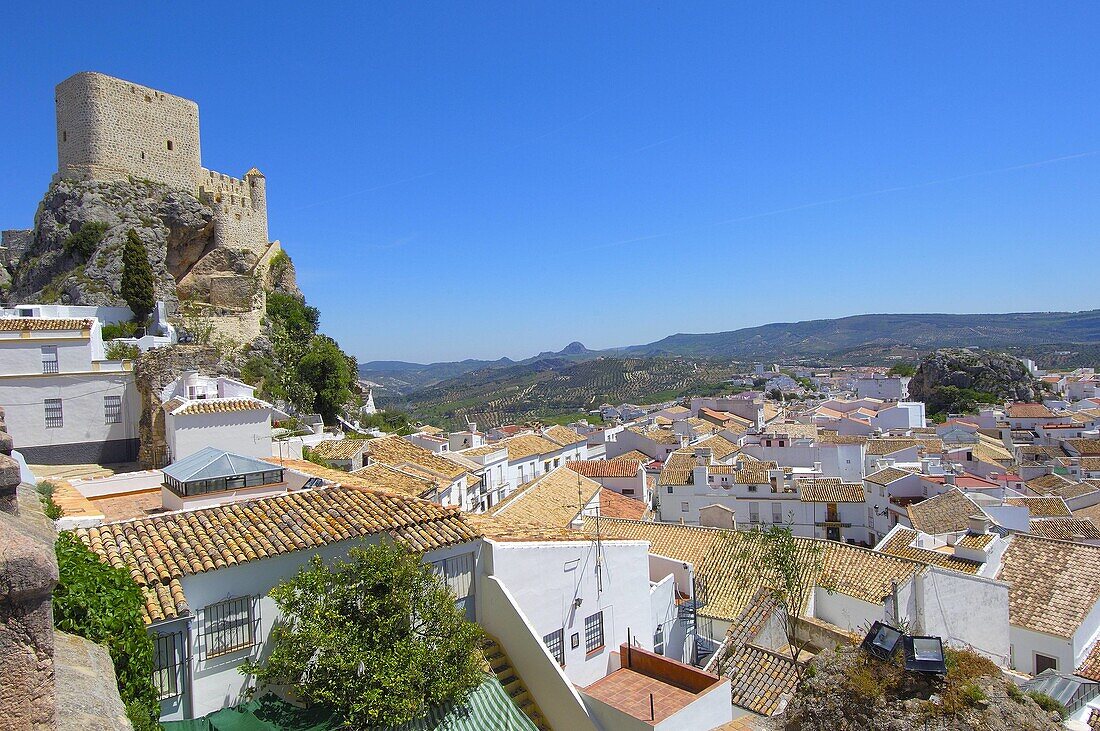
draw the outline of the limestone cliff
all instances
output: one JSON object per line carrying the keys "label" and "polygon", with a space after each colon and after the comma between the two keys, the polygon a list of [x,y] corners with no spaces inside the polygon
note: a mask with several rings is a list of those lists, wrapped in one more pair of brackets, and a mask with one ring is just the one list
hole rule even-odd
{"label": "limestone cliff", "polygon": [[926,402],[929,412],[956,411],[967,411],[967,401],[985,397],[997,403],[1007,401],[1033,401],[1040,397],[1040,385],[1028,372],[1022,361],[1004,353],[966,349],[941,349],[924,356],[909,385],[910,398]]}
{"label": "limestone cliff", "polygon": [[[28,245],[7,263],[8,300],[95,305],[123,304],[119,291],[122,250],[128,231],[133,229],[146,246],[154,273],[156,297],[166,302],[170,312],[180,314],[187,324],[243,344],[258,336],[266,291],[274,289],[300,296],[294,278],[294,270],[276,242],[260,253],[250,246],[217,245],[214,207],[190,192],[145,180],[130,179],[109,182],[61,180],[51,185],[37,211]],[[97,230],[78,244],[79,234],[87,224]],[[269,265],[274,261],[282,263],[275,272]]]}

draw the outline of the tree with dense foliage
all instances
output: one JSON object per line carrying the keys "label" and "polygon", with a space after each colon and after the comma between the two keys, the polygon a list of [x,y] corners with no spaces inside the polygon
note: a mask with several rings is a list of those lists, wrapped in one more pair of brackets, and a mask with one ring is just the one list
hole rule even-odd
{"label": "tree with dense foliage", "polygon": [[55,625],[63,631],[78,635],[108,647],[115,669],[119,691],[135,731],[145,731],[159,728],[159,695],[152,681],[154,657],[154,647],[145,627],[142,615],[144,600],[140,589],[127,571],[105,564],[72,533],[64,532],[57,537],[55,545],[59,570],[59,580],[52,598]]}
{"label": "tree with dense foliage", "polygon": [[83,223],[78,231],[70,235],[64,242],[64,250],[68,253],[73,254],[83,259],[88,259],[93,254],[100,243],[108,227],[106,222],[91,221]]}
{"label": "tree with dense foliage", "polygon": [[155,306],[154,276],[148,257],[148,251],[134,229],[129,229],[122,256],[122,272],[120,284],[120,293],[133,313],[135,322],[144,322]]}
{"label": "tree with dense foliage", "polygon": [[298,362],[297,366],[298,380],[314,391],[313,410],[329,423],[334,423],[342,408],[352,398],[352,389],[357,379],[355,363],[347,355],[342,352],[336,342],[327,336],[319,335],[314,337],[309,348]]}
{"label": "tree with dense foliage", "polygon": [[477,648],[482,636],[480,628],[465,619],[450,590],[417,555],[385,541],[349,551],[348,560],[325,565],[318,557],[270,591],[284,619],[271,631],[271,653],[264,662],[244,665],[241,672],[255,677],[258,685],[289,685],[303,701],[334,709],[349,727],[360,728],[380,724],[396,727],[424,716],[433,707],[448,703],[461,703],[485,678]]}
{"label": "tree with dense foliage", "polygon": [[888,372],[888,376],[911,377],[916,373],[916,367],[910,363],[897,363],[890,368]]}

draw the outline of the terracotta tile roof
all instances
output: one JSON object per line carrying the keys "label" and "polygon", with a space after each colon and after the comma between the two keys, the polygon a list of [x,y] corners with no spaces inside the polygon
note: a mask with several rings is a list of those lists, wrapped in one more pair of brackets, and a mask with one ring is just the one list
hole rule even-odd
{"label": "terracotta tile roof", "polygon": [[[1075,674],[1082,677],[1096,682],[1100,682],[1100,641],[1094,642],[1088,653],[1076,669]],[[1094,729],[1100,727],[1100,709],[1093,709],[1090,718],[1090,727]]]}
{"label": "terracotta tile roof", "polygon": [[1041,496],[1043,497],[1032,497],[1010,498],[1005,501],[1008,505],[1027,507],[1032,518],[1039,518],[1070,517],[1071,513],[1063,499],[1059,497]]}
{"label": "terracotta tile roof", "polygon": [[789,657],[746,643],[732,657],[727,675],[731,680],[732,704],[756,713],[771,716],[779,712],[793,693],[798,679],[796,666]]}
{"label": "terracotta tile roof", "polygon": [[363,439],[341,439],[322,441],[310,450],[313,455],[326,460],[347,460],[354,459],[363,449],[368,441]]}
{"label": "terracotta tile roof", "polygon": [[981,564],[976,562],[960,559],[951,554],[912,546],[913,541],[918,537],[917,531],[906,529],[899,529],[879,548],[882,552],[919,562],[943,567],[964,573],[975,574],[980,570]]}
{"label": "terracotta tile roof", "polygon": [[1056,489],[1049,494],[1058,496],[1066,500],[1095,492],[1099,488],[1088,481],[1084,481],[1079,483],[1073,483]]}
{"label": "terracotta tile roof", "polygon": [[922,532],[933,535],[957,532],[967,530],[969,523],[968,519],[971,515],[982,514],[980,508],[956,487],[934,497],[908,506],[907,511],[909,520],[913,527]]}
{"label": "terracotta tile roof", "polygon": [[[777,463],[773,461],[749,461],[743,460],[733,467],[740,467],[734,472],[737,484],[768,484],[770,481],[769,474],[769,470],[779,469]],[[712,466],[712,470],[720,466]]]}
{"label": "terracotta tile roof", "polygon": [[214,399],[203,399],[185,400],[179,405],[174,405],[177,399],[170,400],[166,406],[172,415],[187,415],[237,412],[272,408],[270,404],[255,398],[218,398]]}
{"label": "terracotta tile roof", "polygon": [[638,475],[640,462],[635,462],[624,460],[609,461],[603,460],[587,460],[583,461],[566,461],[566,467],[587,477],[594,478],[630,478]]}
{"label": "terracotta tile roof", "polygon": [[1057,540],[1072,541],[1095,541],[1100,540],[1100,528],[1090,518],[1050,518],[1033,520],[1029,521],[1029,533]]}
{"label": "terracotta tile roof", "polygon": [[654,461],[653,458],[638,450],[632,450],[612,458],[608,461],[636,461],[646,463]]}
{"label": "terracotta tile roof", "polygon": [[848,503],[862,503],[866,501],[862,484],[852,483],[844,483],[838,478],[819,478],[803,478],[795,480],[801,502]]}
{"label": "terracotta tile roof", "polygon": [[886,486],[899,479],[914,474],[908,471],[892,467],[886,467],[864,477],[864,480],[879,485]]}
{"label": "terracotta tile roof", "polygon": [[1100,548],[1081,543],[1067,542],[1020,534],[1013,536],[1004,554],[997,578],[1010,583],[1009,596],[1010,624],[1063,638],[1070,638],[1100,598],[1100,582],[1095,569],[1100,557]]}
{"label": "terracotta tile roof", "polygon": [[713,435],[697,442],[692,448],[707,448],[711,449],[713,459],[719,461],[723,460],[740,451],[741,448],[735,443],[719,435]]}
{"label": "terracotta tile roof", "polygon": [[882,456],[890,454],[906,449],[922,445],[920,441],[914,438],[878,438],[869,440],[866,445],[866,453],[869,455]]}
{"label": "terracotta tile roof", "polygon": [[[766,581],[760,570],[759,552],[763,549],[743,532],[668,523],[608,519],[601,519],[601,536],[649,541],[651,553],[693,564],[697,575],[705,578],[708,585],[708,602],[698,610],[701,615],[727,621],[737,618]],[[903,581],[921,568],[920,563],[838,542],[799,537],[798,543],[805,550],[821,548],[822,568],[821,578],[839,593],[877,604],[891,592],[891,581]],[[584,531],[591,536],[596,531],[594,518],[584,517]]]}
{"label": "terracotta tile roof", "polygon": [[1006,411],[1006,415],[1010,418],[1045,418],[1054,416],[1050,409],[1041,403],[1028,403],[1018,402],[1009,405]]}
{"label": "terracotta tile roof", "polygon": [[659,444],[680,444],[681,436],[668,429],[652,429],[648,430],[638,427],[632,427],[627,430]]}
{"label": "terracotta tile roof", "polygon": [[400,468],[409,465],[415,465],[452,480],[459,478],[466,472],[465,468],[455,463],[440,457],[429,450],[414,444],[399,436],[389,436],[367,440],[366,448],[371,460],[382,462]]}
{"label": "terracotta tile roof", "polygon": [[5,332],[36,331],[70,331],[91,329],[94,321],[90,319],[62,318],[33,318],[1,317],[0,322],[0,331]]}
{"label": "terracotta tile roof", "polygon": [[1079,466],[1082,470],[1091,472],[1094,471],[1100,471],[1100,456],[1094,457],[1081,457],[1078,462]]}
{"label": "terracotta tile roof", "polygon": [[498,443],[487,444],[477,447],[462,450],[461,454],[469,457],[476,456],[486,456],[501,451],[507,451],[508,447],[504,442],[496,442]]}
{"label": "terracotta tile roof", "polygon": [[955,545],[970,549],[983,550],[991,543],[995,540],[996,536],[991,533],[984,533],[978,534],[969,532],[957,541]]}
{"label": "terracotta tile roof", "polygon": [[526,459],[532,456],[550,454],[563,449],[562,445],[538,435],[530,434],[524,434],[507,438],[503,443],[508,449],[509,460],[514,462]]}
{"label": "terracotta tile roof", "polygon": [[818,443],[839,444],[866,444],[871,441],[868,437],[857,435],[839,435],[836,431],[820,430],[817,436]]}
{"label": "terracotta tile roof", "polygon": [[543,436],[562,446],[568,446],[582,442],[586,442],[587,438],[581,435],[569,428],[561,425],[555,425],[543,430]]}
{"label": "terracotta tile roof", "polygon": [[603,487],[600,491],[600,515],[604,517],[634,520],[647,520],[650,516],[650,512],[645,503],[638,499],[623,495]]}
{"label": "terracotta tile roof", "polygon": [[383,493],[335,487],[300,491],[281,496],[243,501],[212,507],[78,529],[75,534],[110,565],[128,570],[145,595],[145,618],[147,623],[189,614],[179,578],[347,540],[386,532],[396,541],[416,551],[426,551],[476,539],[480,535],[464,521],[460,514],[425,501],[406,499]]}
{"label": "terracotta tile roof", "polygon": [[564,467],[560,467],[521,486],[487,512],[494,517],[535,525],[541,525],[554,528],[567,528],[602,487],[599,483]]}
{"label": "terracotta tile roof", "polygon": [[818,431],[817,426],[812,424],[786,423],[779,423],[773,422],[766,427],[762,434],[775,436],[780,435],[784,435],[791,438],[816,438]]}
{"label": "terracotta tile roof", "polygon": [[364,467],[354,470],[349,474],[366,482],[374,489],[420,498],[429,498],[438,489],[443,486],[437,481],[381,463],[373,463]]}
{"label": "terracotta tile roof", "polygon": [[1043,475],[1027,480],[1024,484],[1031,491],[1041,495],[1046,495],[1068,486],[1074,484],[1071,480],[1061,475],[1054,473]]}
{"label": "terracotta tile roof", "polygon": [[696,465],[696,460],[693,454],[685,450],[678,450],[669,454],[658,478],[658,486],[682,486],[692,484],[693,478],[693,470]]}
{"label": "terracotta tile roof", "polygon": [[1100,456],[1100,439],[1091,439],[1080,438],[1076,439],[1071,439],[1063,440],[1063,444],[1070,447],[1075,450],[1078,456]]}

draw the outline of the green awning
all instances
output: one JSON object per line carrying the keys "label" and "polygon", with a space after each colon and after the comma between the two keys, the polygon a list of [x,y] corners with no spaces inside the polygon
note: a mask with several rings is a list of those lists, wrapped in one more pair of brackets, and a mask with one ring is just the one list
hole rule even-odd
{"label": "green awning", "polygon": [[[463,705],[435,708],[423,718],[400,726],[373,727],[370,731],[531,731],[538,731],[533,723],[513,702],[495,676],[487,676],[485,681],[474,690]],[[162,722],[164,731],[335,731],[345,728],[333,714],[317,709],[301,709],[270,694],[256,700],[231,708],[223,709],[200,719]]]}

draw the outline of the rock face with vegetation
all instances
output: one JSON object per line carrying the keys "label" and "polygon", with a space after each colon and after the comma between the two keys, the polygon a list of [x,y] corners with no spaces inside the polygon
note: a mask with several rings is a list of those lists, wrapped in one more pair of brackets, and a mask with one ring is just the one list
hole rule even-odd
{"label": "rock face with vegetation", "polygon": [[898,654],[891,663],[869,657],[856,647],[824,651],[813,660],[801,685],[781,716],[776,718],[777,728],[787,731],[967,731],[1057,731],[1063,725],[1058,710],[1044,710],[1043,706],[1053,708],[1051,699],[1044,696],[1030,696],[1002,676],[995,664],[969,651],[947,650],[948,674],[943,678],[905,671]]}
{"label": "rock face with vegetation", "polygon": [[931,352],[924,357],[909,384],[910,398],[926,402],[929,414],[970,411],[979,403],[1002,403],[1006,401],[1035,401],[1041,392],[1039,384],[1028,372],[1022,361],[1004,353],[963,349],[942,349]]}
{"label": "rock face with vegetation", "polygon": [[131,229],[148,251],[156,297],[175,309],[178,302],[177,284],[213,243],[213,211],[188,192],[149,182],[135,181],[102,182],[61,180],[51,186],[36,212],[33,242],[21,258],[12,267],[9,299],[87,305],[113,305],[121,303],[122,256]]}

